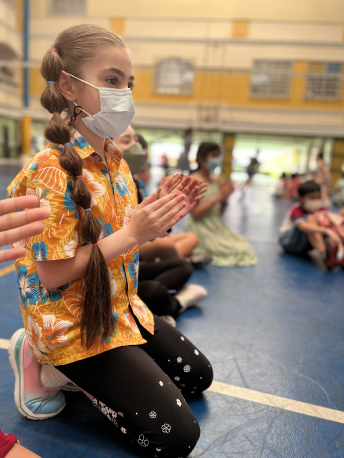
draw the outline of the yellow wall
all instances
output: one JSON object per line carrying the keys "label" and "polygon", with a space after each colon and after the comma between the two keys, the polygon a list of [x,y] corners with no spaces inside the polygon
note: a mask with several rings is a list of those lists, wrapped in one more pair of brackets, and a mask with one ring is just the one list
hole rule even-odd
{"label": "yellow wall", "polygon": [[[221,73],[198,72],[195,79],[193,95],[188,96],[157,94],[153,92],[154,80],[154,74],[152,70],[138,70],[134,72],[135,76],[135,85],[133,93],[134,100],[144,102],[179,103],[203,101],[216,102],[220,101],[229,105],[265,107],[316,108],[322,109],[331,108],[344,109],[344,86],[343,84],[342,97],[341,101],[329,101],[307,100],[305,96],[306,80],[304,75],[293,77],[291,82],[290,97],[286,99],[274,99],[252,98],[250,95],[250,74],[233,75]],[[294,67],[295,71],[303,71],[306,64],[298,62]]]}

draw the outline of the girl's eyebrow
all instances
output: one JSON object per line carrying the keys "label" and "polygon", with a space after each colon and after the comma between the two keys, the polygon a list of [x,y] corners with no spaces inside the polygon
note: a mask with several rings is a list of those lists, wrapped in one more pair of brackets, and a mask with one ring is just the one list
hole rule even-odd
{"label": "girl's eyebrow", "polygon": [[[112,67],[113,68],[110,68],[103,71],[106,72],[110,72],[115,73],[121,77],[123,78],[125,77],[124,73],[120,70]],[[132,74],[129,78],[130,81],[133,81],[135,77]]]}

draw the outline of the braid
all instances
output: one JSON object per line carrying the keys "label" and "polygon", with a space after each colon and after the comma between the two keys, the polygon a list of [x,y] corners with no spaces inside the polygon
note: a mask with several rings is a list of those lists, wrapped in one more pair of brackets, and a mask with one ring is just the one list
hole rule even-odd
{"label": "braid", "polygon": [[[98,246],[92,246],[91,254],[83,276],[84,289],[82,303],[82,313],[80,326],[81,330],[81,343],[88,349],[93,345],[105,340],[113,331],[114,326],[112,312],[111,292],[109,272],[104,256]],[[75,179],[83,174],[83,161],[71,144],[65,145],[70,142],[70,131],[66,123],[59,114],[67,108],[67,103],[54,84],[47,84],[41,98],[41,104],[53,115],[45,130],[45,137],[52,143],[64,145],[58,162],[75,181],[71,197],[74,203],[85,210],[91,208],[92,196],[83,179]],[[59,45],[59,40],[63,43],[69,41],[62,31],[54,45],[45,55],[41,67],[41,74],[48,81],[57,81],[62,70],[69,72],[68,61]],[[102,231],[102,225],[91,211],[85,211],[81,226],[81,233],[83,241],[93,245],[97,244]],[[120,38],[103,29],[92,26],[94,30],[84,29],[85,26],[77,26],[73,29],[79,28],[85,34],[97,33],[105,41],[122,46]],[[73,32],[72,27],[66,31]]]}

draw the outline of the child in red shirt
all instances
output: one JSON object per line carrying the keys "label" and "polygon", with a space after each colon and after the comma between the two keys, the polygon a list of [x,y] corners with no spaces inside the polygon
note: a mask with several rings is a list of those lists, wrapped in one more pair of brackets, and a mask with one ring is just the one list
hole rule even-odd
{"label": "child in red shirt", "polygon": [[[319,222],[318,212],[327,212],[327,209],[322,206],[321,195],[321,190],[319,184],[312,180],[301,184],[298,188],[298,196],[299,204],[291,208],[280,229],[280,233],[279,242],[286,252],[301,255],[315,249],[328,268],[331,269],[342,263],[343,257],[343,244],[339,235],[331,228],[322,226]],[[313,214],[317,212],[317,216]]]}

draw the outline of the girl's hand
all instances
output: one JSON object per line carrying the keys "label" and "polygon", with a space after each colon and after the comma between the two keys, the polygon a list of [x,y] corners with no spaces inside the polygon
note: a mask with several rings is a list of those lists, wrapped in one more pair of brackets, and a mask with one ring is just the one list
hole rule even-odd
{"label": "girl's hand", "polygon": [[219,184],[220,193],[221,197],[221,201],[226,201],[231,194],[233,193],[234,189],[234,187],[232,183],[227,181],[228,182],[223,182]]}
{"label": "girl's hand", "polygon": [[184,209],[186,205],[184,194],[174,192],[157,200],[157,193],[153,193],[150,197],[146,198],[137,208],[127,227],[127,231],[129,232],[129,236],[133,238],[135,244],[141,244],[161,236],[170,228],[176,224],[184,215]]}
{"label": "girl's hand", "polygon": [[[31,210],[15,213],[16,211],[34,207],[40,203],[36,196],[24,196],[0,201],[0,246],[5,246],[19,241],[39,234],[44,231],[44,227],[43,223],[38,221],[47,219],[50,214],[50,209],[45,207],[31,209]],[[25,248],[14,248],[0,251],[0,263],[17,259],[25,255],[26,251]]]}
{"label": "girl's hand", "polygon": [[157,192],[157,198],[160,199],[160,198],[168,195],[169,194],[182,182],[183,178],[183,174],[177,174],[175,175],[171,175],[164,177],[159,186]]}
{"label": "girl's hand", "polygon": [[[171,192],[175,192],[179,194],[183,193],[185,197],[186,206],[183,212],[183,217],[195,208],[199,203],[207,189],[208,185],[206,182],[200,182],[196,179],[190,176],[185,176],[181,174],[173,176],[174,178],[173,182],[165,180],[161,184],[160,196],[166,195],[166,193]],[[174,189],[170,192],[169,189]]]}

